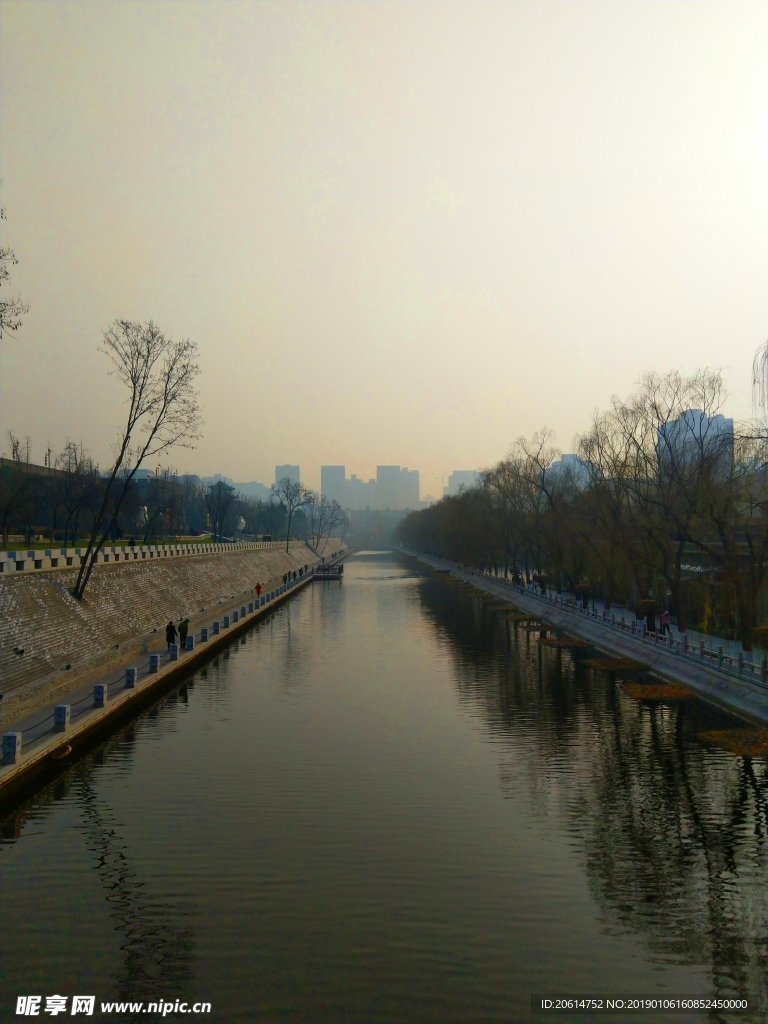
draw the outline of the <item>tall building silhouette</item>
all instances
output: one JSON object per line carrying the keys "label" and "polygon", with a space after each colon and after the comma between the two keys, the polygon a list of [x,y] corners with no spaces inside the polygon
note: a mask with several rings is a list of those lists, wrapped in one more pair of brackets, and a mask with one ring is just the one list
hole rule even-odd
{"label": "tall building silhouette", "polygon": [[294,482],[299,483],[300,481],[300,467],[297,465],[287,465],[279,465],[275,467],[275,483],[279,483],[283,479],[287,477]]}
{"label": "tall building silhouette", "polygon": [[340,506],[346,507],[345,502],[346,498],[345,491],[345,466],[341,465],[332,465],[330,466],[321,466],[321,496],[326,497],[330,501],[337,501]]}

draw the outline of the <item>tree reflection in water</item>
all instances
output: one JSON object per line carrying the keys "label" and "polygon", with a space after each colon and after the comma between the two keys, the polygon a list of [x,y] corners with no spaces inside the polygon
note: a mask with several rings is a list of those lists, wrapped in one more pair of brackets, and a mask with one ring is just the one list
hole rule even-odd
{"label": "tree reflection in water", "polygon": [[641,935],[656,962],[704,965],[711,976],[713,991],[722,996],[758,994],[765,1000],[768,963],[768,766],[765,758],[741,757],[701,741],[701,732],[740,724],[697,701],[653,705],[631,699],[622,692],[615,677],[581,666],[578,652],[540,647],[535,636],[507,621],[503,613],[488,610],[476,597],[431,578],[421,588],[424,610],[440,630],[452,636],[460,698],[481,715],[496,738],[504,736],[506,749],[501,766],[501,785],[508,798],[525,799],[538,814],[567,820],[607,933]]}

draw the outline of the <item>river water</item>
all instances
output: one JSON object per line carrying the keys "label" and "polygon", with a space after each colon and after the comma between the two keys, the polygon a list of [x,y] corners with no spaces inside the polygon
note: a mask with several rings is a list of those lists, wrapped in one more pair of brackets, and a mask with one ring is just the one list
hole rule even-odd
{"label": "river water", "polygon": [[[547,648],[486,601],[391,553],[362,553],[348,560],[343,583],[312,584],[292,600],[4,820],[0,856],[0,1020],[13,1019],[18,995],[96,994],[97,1004],[109,1000],[211,1001],[213,1013],[199,1019],[233,1022],[532,1021],[531,994],[764,996],[768,926],[767,772],[765,759],[733,752],[736,722],[691,701],[652,706],[628,697],[615,677],[580,665],[577,652]],[[585,1015],[574,1020],[764,1020],[759,1011],[742,1015]],[[147,1015],[117,1014],[100,1019],[151,1020]],[[722,743],[701,736],[724,730]]]}

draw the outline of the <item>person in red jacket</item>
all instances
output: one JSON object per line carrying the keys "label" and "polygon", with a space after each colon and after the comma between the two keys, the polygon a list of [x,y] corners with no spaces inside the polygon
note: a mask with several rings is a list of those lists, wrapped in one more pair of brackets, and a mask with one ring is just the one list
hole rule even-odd
{"label": "person in red jacket", "polygon": [[260,582],[257,582],[256,589],[257,598],[260,598],[260,596],[262,589]]}

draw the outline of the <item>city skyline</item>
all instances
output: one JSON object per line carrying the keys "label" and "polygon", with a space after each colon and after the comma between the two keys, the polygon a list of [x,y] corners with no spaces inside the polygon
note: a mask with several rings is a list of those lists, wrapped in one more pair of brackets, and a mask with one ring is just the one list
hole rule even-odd
{"label": "city skyline", "polygon": [[455,3],[435,17],[429,4],[224,5],[63,3],[17,1],[2,6],[3,237],[19,257],[9,286],[30,308],[15,338],[3,338],[0,371],[0,429],[30,436],[41,461],[47,443],[80,438],[104,466],[123,410],[120,390],[96,348],[114,317],[156,322],[164,332],[199,343],[203,435],[196,450],[173,455],[180,471],[266,481],[288,452],[317,490],[319,466],[343,461],[368,480],[379,463],[419,466],[423,490],[438,495],[454,468],[492,466],[516,438],[548,425],[565,452],[594,409],[630,392],[644,370],[724,368],[734,420],[751,416],[751,358],[768,333],[764,283],[768,275],[765,121],[766,9],[763,4]]}

